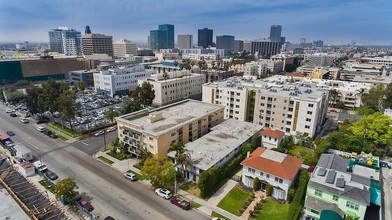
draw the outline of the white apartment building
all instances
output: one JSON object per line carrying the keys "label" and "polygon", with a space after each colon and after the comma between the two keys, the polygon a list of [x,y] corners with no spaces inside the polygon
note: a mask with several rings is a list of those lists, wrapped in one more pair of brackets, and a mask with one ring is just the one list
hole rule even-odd
{"label": "white apartment building", "polygon": [[270,73],[276,73],[281,72],[284,70],[284,66],[282,61],[280,60],[264,59],[262,59],[258,61],[259,66],[258,70],[258,74],[260,75],[264,75]]}
{"label": "white apartment building", "polygon": [[156,71],[152,70],[145,70],[143,66],[139,65],[124,65],[118,66],[100,65],[100,72],[93,74],[94,80],[94,88],[96,93],[102,94],[106,94],[113,97],[118,94],[128,94],[130,89],[135,89],[138,85],[138,80],[150,77]]}
{"label": "white apartment building", "polygon": [[137,48],[136,43],[131,42],[126,39],[120,39],[120,40],[113,42],[113,53],[114,57],[120,58],[121,57],[125,57],[126,53],[127,54],[137,55]]}
{"label": "white apartment building", "polygon": [[202,85],[204,82],[204,75],[200,74],[192,73],[187,70],[182,71],[166,72],[167,76],[166,80],[163,73],[155,74],[147,78],[139,80],[138,83],[140,86],[145,81],[149,82],[152,86],[155,92],[155,97],[153,101],[153,105],[160,106],[179,101],[189,98],[200,99],[202,92]]}
{"label": "white apartment building", "polygon": [[284,68],[286,64],[294,64],[294,62],[295,56],[286,54],[278,54],[271,56],[271,58],[269,59],[276,61],[282,61],[283,65]]}
{"label": "white apartment building", "polygon": [[330,66],[333,62],[335,59],[339,57],[338,55],[326,54],[307,54],[309,55],[305,55],[305,62],[306,60],[308,65],[319,66]]}
{"label": "white apartment building", "polygon": [[219,54],[212,53],[202,54],[198,54],[190,53],[188,54],[184,54],[182,55],[182,59],[200,60],[204,59],[205,60],[216,60],[220,58]]}
{"label": "white apartment building", "polygon": [[386,56],[382,57],[363,57],[360,59],[364,62],[372,64],[390,65],[392,65],[392,56]]}
{"label": "white apartment building", "polygon": [[320,130],[326,116],[328,106],[329,92],[328,88],[319,87],[313,84],[301,82],[302,83],[294,83],[270,80],[256,80],[237,77],[232,77],[222,82],[207,83],[203,85],[203,102],[217,104],[225,106],[225,118],[233,118],[239,120],[251,121],[264,127],[278,129],[283,131],[288,135],[296,135],[297,132],[307,133],[311,136],[316,135]]}
{"label": "white apartment building", "polygon": [[341,69],[340,79],[348,81],[350,81],[358,75],[372,75],[377,76],[382,74],[383,65],[379,64],[357,63],[359,62],[345,62],[345,63],[342,70]]}
{"label": "white apartment building", "polygon": [[225,49],[207,48],[208,49],[192,48],[190,49],[179,49],[179,50],[182,55],[193,54],[219,54],[217,55],[221,58],[225,57],[227,52],[226,51]]}
{"label": "white apartment building", "polygon": [[244,75],[257,76],[259,75],[259,66],[257,62],[253,61],[248,63],[243,64],[239,64],[233,65],[229,68],[229,70],[233,70],[236,73],[243,73]]}

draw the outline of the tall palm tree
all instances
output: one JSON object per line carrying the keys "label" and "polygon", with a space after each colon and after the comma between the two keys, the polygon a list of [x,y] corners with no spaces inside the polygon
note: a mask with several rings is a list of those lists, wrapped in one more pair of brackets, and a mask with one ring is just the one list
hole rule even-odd
{"label": "tall palm tree", "polygon": [[357,95],[359,96],[360,100],[360,105],[362,105],[362,99],[365,93],[366,95],[367,91],[365,88],[361,88],[360,90],[357,90],[358,94]]}
{"label": "tall palm tree", "polygon": [[335,105],[338,99],[340,92],[335,89],[331,89],[333,90],[330,90],[331,95],[332,99],[333,99],[332,104]]}
{"label": "tall palm tree", "polygon": [[84,93],[86,89],[87,85],[86,82],[82,81],[83,82],[79,82],[77,85],[77,88],[82,91],[83,96],[83,100],[85,100],[85,93]]}
{"label": "tall palm tree", "polygon": [[185,147],[185,146],[182,141],[180,141],[176,143],[171,145],[168,151],[168,152],[175,151],[175,166],[179,166],[181,169],[181,173],[183,177],[184,175],[185,167],[188,162],[191,158],[191,156],[189,152]]}

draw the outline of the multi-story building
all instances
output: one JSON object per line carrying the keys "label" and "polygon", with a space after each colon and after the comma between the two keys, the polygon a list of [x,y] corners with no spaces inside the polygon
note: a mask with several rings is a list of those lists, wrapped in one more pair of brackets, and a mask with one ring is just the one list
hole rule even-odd
{"label": "multi-story building", "polygon": [[263,126],[281,130],[287,134],[296,135],[297,132],[308,133],[311,137],[319,132],[326,116],[328,106],[329,94],[329,90],[312,84],[275,81],[267,79],[263,80],[256,80],[234,77],[222,82],[208,83],[203,85],[203,90],[202,101],[209,103],[213,103],[226,106],[225,113],[225,118],[232,118],[243,121],[250,121]]}
{"label": "multi-story building", "polygon": [[[180,168],[183,173],[185,178],[194,182],[197,182],[201,173],[213,167],[222,167],[234,157],[239,154],[244,146],[251,141],[253,136],[258,134],[258,133],[262,128],[262,126],[253,124],[248,122],[243,122],[232,119],[229,119],[211,128],[209,133],[198,139],[185,145],[185,149],[189,152],[190,160],[183,168]],[[176,152],[172,151],[167,155],[174,160]]]}
{"label": "multi-story building", "polygon": [[244,51],[244,41],[240,40],[235,40],[234,43],[234,52],[240,52]]}
{"label": "multi-story building", "polygon": [[202,54],[194,54],[190,53],[188,54],[183,54],[182,57],[183,59],[200,60],[218,60],[220,58],[219,54],[214,53]]}
{"label": "multi-story building", "polygon": [[322,154],[314,170],[311,175],[306,192],[306,197],[304,207],[305,216],[312,216],[321,219],[331,219],[326,216],[339,216],[341,220],[346,218],[362,220],[365,219],[365,212],[371,207],[371,203],[381,207],[381,197],[379,185],[379,174],[378,159],[371,156],[357,158],[348,160],[334,154]]}
{"label": "multi-story building", "polygon": [[188,49],[192,48],[193,44],[193,35],[187,34],[183,34],[185,35],[178,35],[178,48],[181,49]]}
{"label": "multi-story building", "polygon": [[139,80],[138,84],[140,85],[144,82],[150,83],[155,92],[155,97],[153,101],[153,105],[160,106],[190,98],[195,99],[201,99],[202,89],[202,85],[205,79],[204,75],[200,74],[192,73],[187,70],[182,71],[176,71],[172,72],[155,74],[143,80]]}
{"label": "multi-story building", "polygon": [[181,141],[186,144],[199,138],[208,133],[209,129],[223,122],[224,114],[224,107],[219,105],[205,103],[190,99],[164,106],[153,110],[146,109],[121,116],[116,118],[118,130],[118,137],[130,153],[136,156],[144,149],[148,150],[151,154],[166,154],[171,144]]}
{"label": "multi-story building", "polygon": [[120,39],[120,40],[113,42],[113,53],[114,57],[118,58],[123,57],[128,54],[135,55],[137,55],[137,48],[136,43],[131,42],[126,39]]}
{"label": "multi-story building", "polygon": [[319,48],[323,48],[324,46],[324,42],[321,40],[315,40],[317,41],[313,41],[313,43],[314,47]]}
{"label": "multi-story building", "polygon": [[233,36],[226,35],[222,35],[220,36],[216,36],[216,48],[219,49],[225,49],[228,53],[230,50],[230,52],[234,51],[235,39],[235,37]]}
{"label": "multi-story building", "polygon": [[282,61],[278,60],[266,59],[262,59],[258,61],[259,68],[258,69],[258,75],[260,76],[271,73],[278,73],[283,71],[284,70],[284,66]]}
{"label": "multi-story building", "polygon": [[369,76],[373,75],[374,76],[378,76],[382,74],[382,71],[385,65],[379,64],[360,63],[356,62],[345,62],[342,71],[341,69],[340,79],[348,81],[352,81],[356,76],[361,75],[365,75]]}
{"label": "multi-story building", "polygon": [[111,36],[106,35],[102,34],[96,34],[92,33],[94,34],[86,34],[82,36],[82,43],[83,53],[84,55],[101,54],[106,54],[109,56],[113,57],[113,37]]}
{"label": "multi-story building", "polygon": [[94,79],[93,74],[99,72],[99,71],[94,69],[92,70],[80,70],[70,71],[69,74],[69,78],[70,82],[76,84],[80,82],[85,82],[87,86],[93,86],[94,84]]}
{"label": "multi-story building", "polygon": [[273,188],[271,196],[277,199],[286,200],[290,188],[293,184],[296,178],[298,172],[303,162],[303,160],[299,158],[262,147],[259,147],[253,152],[244,160],[240,163],[243,167],[242,183],[243,183],[248,187],[253,187],[254,179],[257,178],[259,179],[259,187],[262,191],[266,191],[267,186],[271,185]]}
{"label": "multi-story building", "polygon": [[256,54],[256,53],[260,56],[271,56],[280,53],[280,42],[278,41],[273,41],[269,39],[259,39],[261,40],[256,40],[252,42],[251,51],[252,54]]}
{"label": "multi-story building", "polygon": [[158,50],[167,48],[167,35],[165,31],[159,30],[151,30],[150,33],[150,48],[154,50]]}
{"label": "multi-story building", "polygon": [[99,73],[94,73],[94,88],[96,93],[102,94],[106,94],[112,97],[119,94],[123,95],[125,94],[129,94],[130,89],[135,89],[138,85],[138,80],[150,77],[156,71],[152,70],[145,70],[142,65],[111,65],[113,66],[106,65],[102,65],[99,67],[100,71]]}
{"label": "multi-story building", "polygon": [[392,56],[386,56],[382,57],[362,57],[361,60],[362,62],[372,64],[388,65],[392,65]]}
{"label": "multi-story building", "polygon": [[175,38],[174,31],[174,25],[170,24],[162,24],[158,26],[159,30],[160,30],[165,32],[166,38],[167,44],[166,42],[167,47],[166,48],[170,49],[174,48],[174,36]]}
{"label": "multi-story building", "polygon": [[242,64],[238,64],[230,66],[229,70],[231,70],[235,72],[236,73],[243,73],[243,75],[258,76],[259,76],[259,64],[255,61],[253,61],[248,63]]}
{"label": "multi-story building", "polygon": [[372,75],[360,74],[361,75],[356,75],[352,80],[353,82],[370,84],[373,85],[379,85],[377,84],[386,85],[384,86],[391,84],[392,82],[392,78],[389,76]]}
{"label": "multi-story building", "polygon": [[249,52],[251,52],[252,45],[252,41],[244,41],[243,44],[243,50]]}
{"label": "multi-story building", "polygon": [[271,25],[270,31],[270,35],[269,39],[271,39],[273,41],[280,42],[281,40],[281,36],[282,26],[280,25]]}
{"label": "multi-story building", "polygon": [[305,61],[307,61],[307,64],[313,66],[330,66],[337,57],[338,59],[338,56],[337,55],[319,54],[313,54],[309,55],[305,55]]}
{"label": "multi-story building", "polygon": [[200,46],[204,48],[207,48],[213,46],[213,31],[212,29],[204,28],[198,30],[198,46]]}
{"label": "multi-story building", "polygon": [[285,67],[287,63],[288,64],[294,64],[294,60],[296,57],[292,55],[284,54],[277,54],[270,57],[270,59],[274,61],[282,61],[283,65],[283,67]]}
{"label": "multi-story building", "polygon": [[56,29],[52,29],[54,30],[49,31],[49,46],[51,51],[71,56],[74,55],[80,55],[82,54],[81,45],[81,32],[77,31],[74,29],[70,29],[66,27],[59,27]]}
{"label": "multi-story building", "polygon": [[[197,54],[215,54],[219,55],[215,57],[217,57],[222,58],[226,56],[227,52],[225,49],[220,49],[212,48],[202,49],[195,48],[191,49],[181,49],[179,50],[182,55]],[[197,55],[193,55],[191,56],[195,56]]]}

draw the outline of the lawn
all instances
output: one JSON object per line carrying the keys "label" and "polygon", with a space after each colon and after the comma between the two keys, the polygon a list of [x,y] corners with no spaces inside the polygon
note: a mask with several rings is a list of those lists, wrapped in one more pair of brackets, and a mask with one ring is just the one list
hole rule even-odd
{"label": "lawn", "polygon": [[200,204],[193,201],[189,201],[191,205],[192,208],[196,208],[196,209],[202,206]]}
{"label": "lawn", "polygon": [[294,156],[304,159],[304,164],[309,165],[314,165],[318,162],[318,158],[316,153],[315,153],[313,149],[305,148],[307,147],[297,146],[293,146],[288,152],[288,154]]}
{"label": "lawn", "polygon": [[267,198],[264,203],[259,215],[257,215],[255,219],[258,220],[262,220],[266,219],[271,220],[285,220],[288,218],[287,217],[289,206],[288,204],[280,204],[272,200]]}
{"label": "lawn", "polygon": [[54,193],[54,187],[51,187],[53,186],[49,184],[44,180],[40,180],[39,183],[49,191],[53,193]]}
{"label": "lawn", "polygon": [[64,129],[60,124],[57,123],[49,122],[48,125],[50,127],[67,135],[74,138],[79,136],[75,133],[66,127],[64,125]]}
{"label": "lawn", "polygon": [[239,210],[246,202],[252,193],[248,192],[247,192],[236,186],[219,202],[218,207],[219,207],[229,212],[238,216],[240,216]]}
{"label": "lawn", "polygon": [[110,164],[110,165],[114,163],[114,162],[107,158],[103,156],[99,156],[98,158],[104,162]]}
{"label": "lawn", "polygon": [[63,141],[67,141],[68,139],[66,137],[59,135],[57,135],[59,139]]}
{"label": "lawn", "polygon": [[216,217],[227,220],[231,220],[230,219],[218,213],[213,211],[211,215],[212,217]]}
{"label": "lawn", "polygon": [[198,197],[200,197],[200,189],[197,187],[196,183],[190,182],[191,183],[186,183],[181,185],[179,188],[189,193]]}

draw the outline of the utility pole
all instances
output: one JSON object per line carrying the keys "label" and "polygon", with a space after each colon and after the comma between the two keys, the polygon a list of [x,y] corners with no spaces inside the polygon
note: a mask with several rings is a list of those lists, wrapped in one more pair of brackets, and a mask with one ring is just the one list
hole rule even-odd
{"label": "utility pole", "polygon": [[177,185],[176,177],[177,171],[177,167],[176,158],[175,161],[174,167],[175,171],[174,180],[175,180],[174,183],[174,195],[176,195],[177,189],[176,191]]}
{"label": "utility pole", "polygon": [[104,133],[104,149],[106,152],[106,129],[105,128],[103,129]]}

